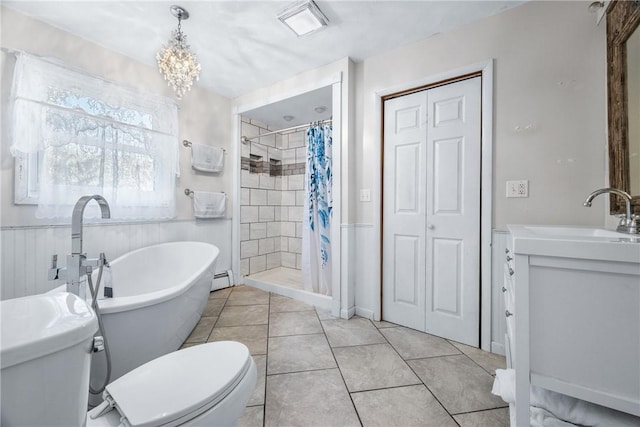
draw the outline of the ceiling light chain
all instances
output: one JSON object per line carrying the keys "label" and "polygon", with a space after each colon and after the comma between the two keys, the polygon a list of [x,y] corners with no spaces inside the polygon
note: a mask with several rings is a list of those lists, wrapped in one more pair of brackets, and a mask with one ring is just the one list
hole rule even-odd
{"label": "ceiling light chain", "polygon": [[194,79],[198,81],[201,67],[186,41],[187,36],[182,33],[181,28],[181,20],[189,18],[189,14],[184,8],[174,5],[170,9],[172,14],[178,19],[178,25],[177,29],[173,31],[171,37],[166,45],[157,53],[156,58],[160,72],[168,83],[176,93],[177,98],[181,99],[184,94],[191,89]]}

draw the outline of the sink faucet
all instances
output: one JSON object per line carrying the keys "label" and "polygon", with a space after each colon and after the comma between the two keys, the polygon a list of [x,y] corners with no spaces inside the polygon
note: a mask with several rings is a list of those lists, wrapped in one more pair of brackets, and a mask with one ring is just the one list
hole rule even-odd
{"label": "sink faucet", "polygon": [[86,206],[91,200],[95,200],[100,206],[102,218],[106,219],[110,218],[110,209],[106,200],[101,195],[93,195],[91,196],[82,196],[75,204],[72,215],[72,227],[71,231],[72,247],[71,254],[67,255],[67,267],[57,267],[57,255],[53,255],[50,269],[49,270],[49,280],[62,279],[66,280],[66,288],[67,292],[73,293],[82,298],[86,298],[86,289],[80,286],[81,278],[85,275],[91,272],[94,267],[99,267],[107,262],[102,254],[99,259],[88,259],[82,249],[83,243],[83,214]]}
{"label": "sink faucet", "polygon": [[632,213],[631,206],[632,197],[626,192],[615,188],[603,188],[594,191],[588,196],[583,204],[586,207],[591,207],[593,199],[600,194],[609,193],[615,194],[624,198],[626,205],[626,213],[621,216],[621,221],[617,228],[617,231],[632,234],[638,234],[640,231],[637,222],[638,217]]}

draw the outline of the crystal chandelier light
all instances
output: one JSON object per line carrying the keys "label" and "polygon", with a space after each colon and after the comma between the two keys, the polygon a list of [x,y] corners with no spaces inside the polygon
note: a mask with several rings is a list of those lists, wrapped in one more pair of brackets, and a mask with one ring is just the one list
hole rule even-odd
{"label": "crystal chandelier light", "polygon": [[173,31],[171,37],[168,42],[156,55],[157,62],[161,73],[176,93],[178,99],[181,99],[184,94],[191,89],[194,79],[198,81],[201,67],[186,41],[186,37],[181,30],[181,21],[189,18],[189,13],[183,8],[173,4],[170,8],[171,13],[178,19],[178,25],[177,29]]}

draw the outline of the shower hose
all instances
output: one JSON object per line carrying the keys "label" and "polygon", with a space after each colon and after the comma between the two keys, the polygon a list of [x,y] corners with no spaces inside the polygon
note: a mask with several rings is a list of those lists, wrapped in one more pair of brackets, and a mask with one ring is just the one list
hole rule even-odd
{"label": "shower hose", "polygon": [[100,258],[102,261],[100,265],[95,289],[94,289],[91,272],[87,272],[87,279],[92,299],[91,306],[94,310],[98,319],[99,329],[102,335],[104,343],[104,349],[106,358],[107,370],[105,378],[102,386],[95,390],[90,384],[89,389],[90,393],[96,395],[102,393],[109,382],[111,375],[111,360],[107,336],[102,322],[101,313],[97,301],[104,265],[108,265],[104,253],[100,253]]}

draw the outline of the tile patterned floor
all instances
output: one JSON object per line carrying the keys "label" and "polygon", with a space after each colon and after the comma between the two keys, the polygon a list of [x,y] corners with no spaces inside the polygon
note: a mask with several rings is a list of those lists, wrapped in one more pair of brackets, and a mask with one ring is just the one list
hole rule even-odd
{"label": "tile patterned floor", "polygon": [[386,322],[375,322],[359,317],[348,320],[337,319],[304,303],[246,286],[240,286],[212,292],[202,318],[183,346],[190,346],[212,341],[235,340],[247,345],[258,367],[258,383],[245,412],[237,424],[242,427],[303,426],[403,426],[482,426],[495,427],[508,426],[508,409],[503,401],[490,393],[494,370],[506,366],[504,357]]}

